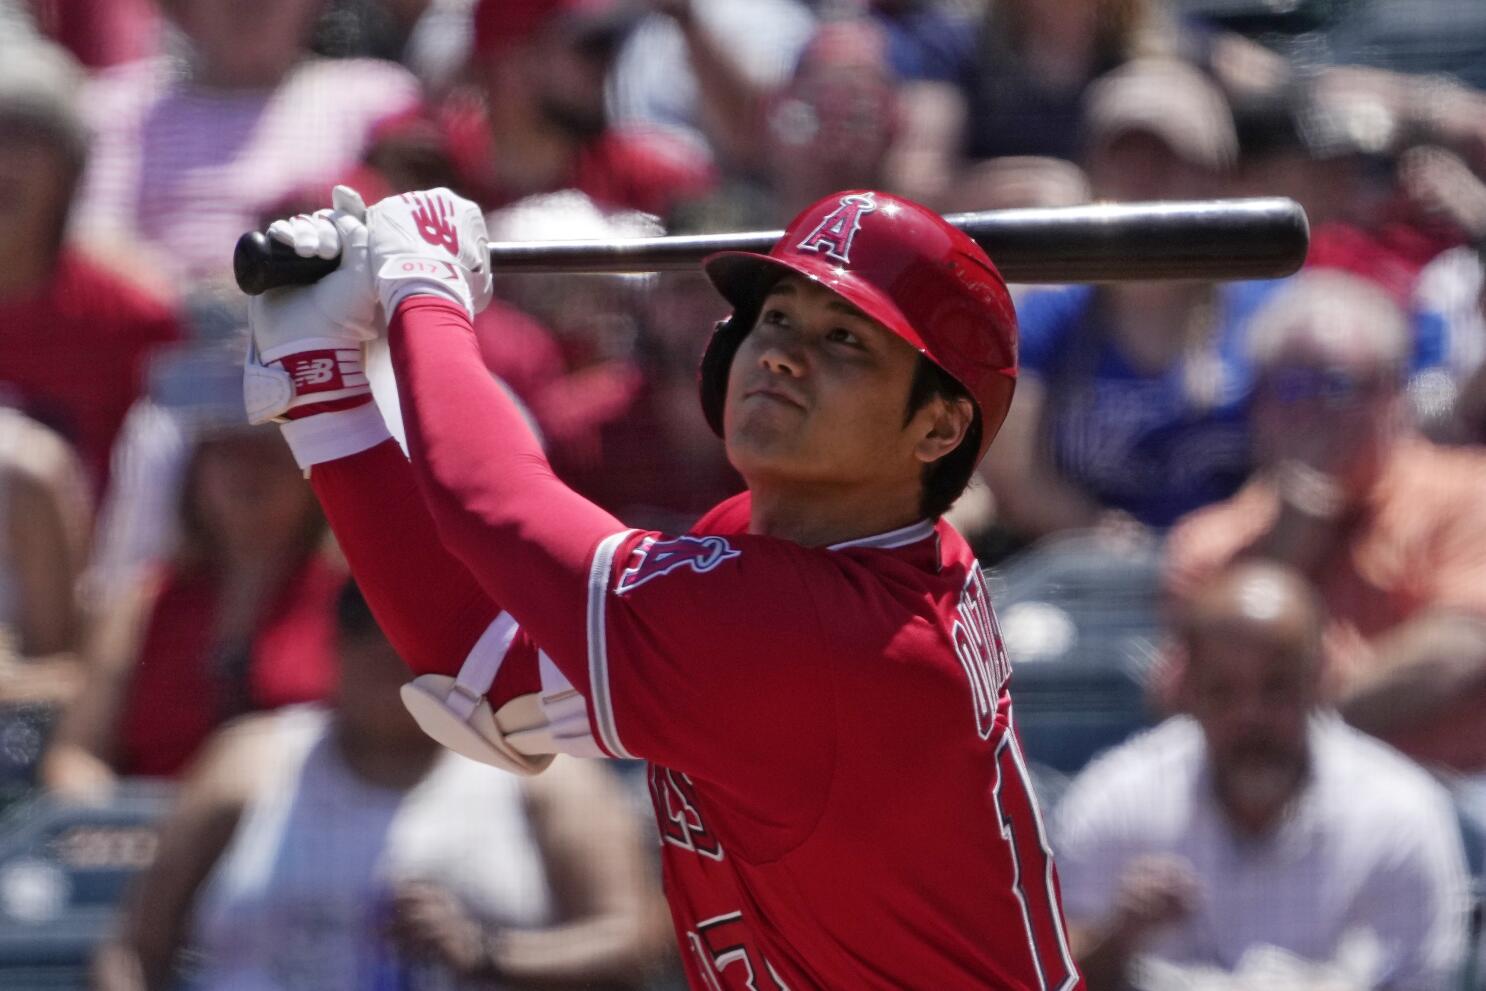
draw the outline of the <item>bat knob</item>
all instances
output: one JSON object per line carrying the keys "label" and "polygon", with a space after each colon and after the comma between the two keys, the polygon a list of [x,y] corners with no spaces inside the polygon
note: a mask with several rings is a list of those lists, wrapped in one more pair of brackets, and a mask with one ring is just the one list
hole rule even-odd
{"label": "bat knob", "polygon": [[292,248],[257,231],[250,231],[240,237],[234,249],[233,260],[234,277],[241,291],[248,295],[258,295],[271,289],[289,286],[311,284],[338,268],[339,258],[300,257]]}

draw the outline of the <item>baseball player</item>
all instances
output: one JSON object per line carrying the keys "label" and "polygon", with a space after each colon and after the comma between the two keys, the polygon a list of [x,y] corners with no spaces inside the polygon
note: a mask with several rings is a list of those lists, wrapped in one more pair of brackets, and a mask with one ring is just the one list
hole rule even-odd
{"label": "baseball player", "polygon": [[[972,240],[923,207],[877,191],[833,194],[801,212],[769,255],[724,251],[705,260],[705,271],[733,309],[708,342],[700,373],[702,409],[749,488],[708,512],[687,535],[633,530],[555,478],[517,405],[483,367],[470,320],[491,295],[484,224],[476,206],[442,189],[388,198],[368,211],[350,190],[338,189],[334,209],[275,223],[269,233],[303,255],[340,256],[339,269],[316,285],[257,296],[245,392],[251,419],[275,418],[318,495],[377,618],[416,674],[403,697],[425,730],[455,751],[517,772],[536,773],[555,753],[647,759],[670,908],[693,989],[1018,989],[1064,991],[1081,985],[1065,939],[1056,874],[1012,722],[1007,660],[983,577],[965,540],[939,517],[966,484],[1005,416],[1016,379],[1016,318],[1002,278]],[[386,320],[411,457],[389,439],[366,388],[361,350]]]}

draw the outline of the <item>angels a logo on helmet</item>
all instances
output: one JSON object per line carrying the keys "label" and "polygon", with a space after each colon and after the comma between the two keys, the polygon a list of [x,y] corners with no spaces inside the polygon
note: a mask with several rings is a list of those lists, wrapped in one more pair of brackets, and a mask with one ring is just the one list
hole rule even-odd
{"label": "angels a logo on helmet", "polygon": [[821,252],[842,263],[849,263],[853,242],[861,227],[863,215],[877,210],[877,203],[873,193],[844,195],[835,209],[824,217],[817,225],[797,246],[798,250]]}
{"label": "angels a logo on helmet", "polygon": [[621,574],[616,586],[616,592],[623,595],[654,578],[669,574],[682,567],[688,567],[700,575],[709,572],[725,561],[740,555],[725,539],[715,536],[696,537],[682,536],[659,542],[653,537],[645,539],[632,554],[633,563]]}

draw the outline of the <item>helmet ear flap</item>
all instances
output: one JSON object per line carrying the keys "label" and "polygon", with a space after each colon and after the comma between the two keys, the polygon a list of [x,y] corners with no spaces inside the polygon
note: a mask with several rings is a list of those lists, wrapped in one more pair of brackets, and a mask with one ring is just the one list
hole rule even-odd
{"label": "helmet ear flap", "polygon": [[702,357],[698,373],[701,404],[707,423],[720,438],[723,434],[723,414],[730,368],[737,349],[756,321],[758,307],[754,305],[743,309],[737,309],[731,315],[715,324],[707,346]]}

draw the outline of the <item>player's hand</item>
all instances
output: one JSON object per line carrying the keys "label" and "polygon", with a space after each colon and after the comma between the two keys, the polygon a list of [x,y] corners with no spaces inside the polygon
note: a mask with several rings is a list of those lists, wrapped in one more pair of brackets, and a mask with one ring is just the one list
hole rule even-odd
{"label": "player's hand", "polygon": [[391,196],[375,204],[368,213],[369,253],[376,288],[386,319],[390,320],[399,302],[418,293],[439,296],[460,304],[471,317],[485,308],[492,294],[488,236],[482,212],[477,205],[443,187]]}
{"label": "player's hand", "polygon": [[367,249],[366,209],[358,193],[341,185],[333,193],[333,208],[274,222],[268,229],[268,236],[293,248],[302,257],[341,258],[338,268],[311,286],[275,289],[249,299],[251,342],[244,373],[244,398],[249,422],[259,423],[275,419],[296,419],[319,412],[342,409],[370,402],[370,389],[364,372],[363,345],[379,335],[381,327]]}

